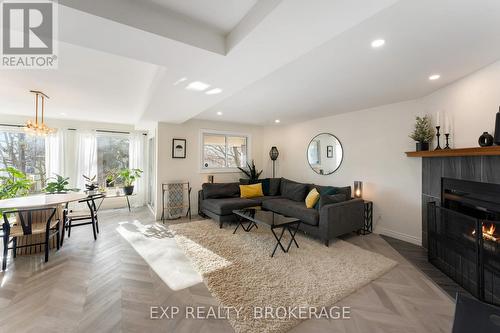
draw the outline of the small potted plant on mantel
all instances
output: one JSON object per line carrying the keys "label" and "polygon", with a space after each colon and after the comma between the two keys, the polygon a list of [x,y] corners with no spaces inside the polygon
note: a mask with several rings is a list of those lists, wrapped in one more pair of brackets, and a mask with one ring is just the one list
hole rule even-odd
{"label": "small potted plant on mantel", "polygon": [[416,141],[416,151],[429,151],[429,143],[433,140],[434,136],[434,130],[431,124],[431,120],[430,116],[426,115],[427,116],[421,117],[417,116],[416,119],[415,128],[413,132],[409,137]]}
{"label": "small potted plant on mantel", "polygon": [[133,185],[136,179],[140,178],[143,171],[140,169],[124,169],[119,172],[119,177],[123,182],[123,190],[125,195],[132,195],[134,190],[134,185]]}

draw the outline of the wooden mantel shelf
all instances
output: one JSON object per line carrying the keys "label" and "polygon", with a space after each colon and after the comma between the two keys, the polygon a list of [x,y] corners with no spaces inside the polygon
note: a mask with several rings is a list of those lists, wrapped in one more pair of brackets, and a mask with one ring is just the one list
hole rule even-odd
{"label": "wooden mantel shelf", "polygon": [[447,157],[470,156],[491,156],[500,155],[500,146],[490,146],[488,147],[460,148],[458,149],[445,149],[429,151],[411,152],[406,152],[407,157]]}

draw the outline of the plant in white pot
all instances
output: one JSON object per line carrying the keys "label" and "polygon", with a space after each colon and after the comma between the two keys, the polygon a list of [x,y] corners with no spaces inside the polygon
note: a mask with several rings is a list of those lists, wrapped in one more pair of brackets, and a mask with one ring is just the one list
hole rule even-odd
{"label": "plant in white pot", "polygon": [[430,116],[426,115],[427,116],[421,117],[417,116],[416,119],[415,128],[413,132],[409,137],[416,141],[416,151],[425,151],[429,150],[429,143],[433,140],[435,131],[432,126]]}
{"label": "plant in white pot", "polygon": [[127,195],[132,195],[134,190],[134,185],[133,185],[136,180],[140,178],[143,172],[141,169],[124,169],[119,172],[118,178],[119,177],[123,182],[123,186],[124,194]]}

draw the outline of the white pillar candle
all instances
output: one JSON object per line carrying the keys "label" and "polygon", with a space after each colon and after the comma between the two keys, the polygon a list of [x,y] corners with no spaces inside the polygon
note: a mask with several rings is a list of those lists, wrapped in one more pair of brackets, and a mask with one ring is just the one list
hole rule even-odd
{"label": "white pillar candle", "polygon": [[451,127],[450,124],[450,120],[447,113],[445,113],[444,118],[444,126],[445,124],[444,132],[445,134],[449,134],[450,132]]}
{"label": "white pillar candle", "polygon": [[436,126],[440,126],[440,112],[438,111],[436,115]]}

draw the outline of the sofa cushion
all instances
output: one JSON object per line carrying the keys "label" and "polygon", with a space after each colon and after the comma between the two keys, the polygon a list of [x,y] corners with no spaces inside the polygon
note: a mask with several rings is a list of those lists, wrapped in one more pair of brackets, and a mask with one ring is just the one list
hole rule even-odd
{"label": "sofa cushion", "polygon": [[319,223],[319,214],[317,210],[312,208],[306,208],[304,201],[299,202],[285,198],[280,199],[267,200],[262,203],[263,208],[283,215],[292,217],[300,219],[302,222],[312,226],[317,226]]}
{"label": "sofa cushion", "polygon": [[281,182],[280,191],[282,196],[289,199],[300,202],[304,202],[307,192],[308,186],[307,184],[299,183],[283,178],[282,177]]}
{"label": "sofa cushion", "polygon": [[239,197],[240,195],[239,183],[204,183],[202,186],[203,191],[204,199],[229,198]]}
{"label": "sofa cushion", "polygon": [[265,201],[270,200],[277,199],[281,199],[284,197],[280,196],[264,196],[260,197],[255,197],[250,199],[256,202],[260,205]]}
{"label": "sofa cushion", "polygon": [[275,196],[281,195],[280,194],[280,192],[281,178],[269,178],[269,193],[264,195]]}
{"label": "sofa cushion", "polygon": [[259,206],[259,203],[255,201],[250,199],[240,198],[221,198],[217,199],[206,199],[201,202],[202,209],[205,209],[219,215],[225,215],[232,214],[233,210],[246,208],[255,206]]}

